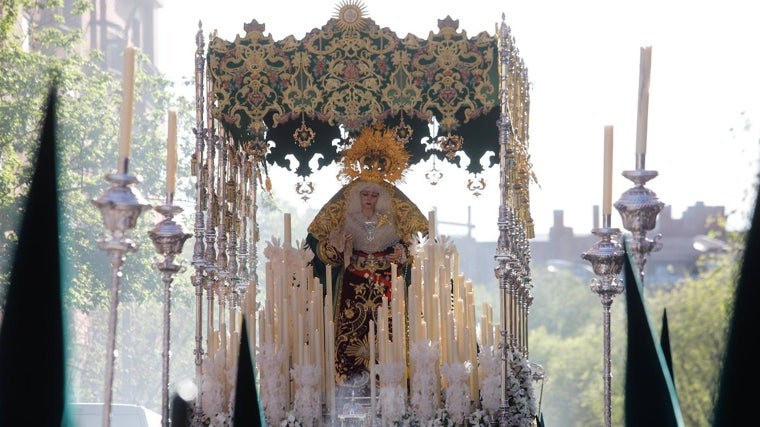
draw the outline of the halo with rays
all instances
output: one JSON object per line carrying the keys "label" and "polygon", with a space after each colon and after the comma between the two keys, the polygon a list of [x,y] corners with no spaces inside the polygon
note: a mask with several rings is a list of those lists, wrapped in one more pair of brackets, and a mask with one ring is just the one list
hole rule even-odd
{"label": "halo with rays", "polygon": [[361,0],[342,0],[336,7],[334,16],[338,21],[338,25],[343,31],[352,30],[357,30],[362,29],[365,25],[366,7]]}

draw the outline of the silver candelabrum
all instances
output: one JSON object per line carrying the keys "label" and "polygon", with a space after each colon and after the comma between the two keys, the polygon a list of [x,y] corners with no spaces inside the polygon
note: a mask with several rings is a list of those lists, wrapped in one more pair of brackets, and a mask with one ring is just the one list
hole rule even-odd
{"label": "silver candelabrum", "polygon": [[645,187],[646,182],[656,177],[659,172],[644,169],[644,163],[643,154],[639,154],[636,170],[624,171],[622,175],[633,182],[634,186],[624,192],[619,200],[613,204],[620,213],[624,228],[632,233],[631,247],[641,283],[644,283],[644,268],[649,254],[654,251],[659,251],[662,247],[661,239],[662,235],[658,234],[652,239],[647,238],[647,233],[655,228],[657,216],[664,207],[664,203],[660,202],[653,191]]}
{"label": "silver candelabrum", "polygon": [[604,395],[605,427],[611,427],[611,321],[610,310],[614,297],[623,292],[624,288],[621,280],[618,276],[622,270],[625,254],[621,244],[616,238],[620,233],[619,228],[610,228],[610,214],[605,214],[603,221],[603,227],[594,229],[592,233],[600,237],[599,241],[594,244],[588,251],[582,254],[582,258],[590,262],[596,277],[592,281],[591,290],[600,296],[603,309],[604,345]]}
{"label": "silver candelabrum", "polygon": [[184,232],[180,224],[176,223],[173,218],[182,212],[182,208],[172,204],[172,195],[167,196],[167,203],[156,207],[156,211],[163,215],[164,219],[157,224],[152,230],[148,232],[157,253],[163,257],[163,261],[157,261],[154,265],[161,273],[164,286],[163,333],[163,340],[162,391],[162,412],[163,426],[170,426],[169,392],[170,339],[171,299],[171,286],[175,276],[181,269],[182,265],[174,260],[182,251],[184,243],[192,234]]}
{"label": "silver candelabrum", "polygon": [[136,244],[127,237],[127,232],[135,227],[139,216],[145,211],[151,208],[145,201],[138,191],[130,186],[140,181],[133,175],[125,172],[108,174],[104,178],[112,184],[96,199],[91,201],[101,212],[104,224],[108,232],[104,239],[99,242],[99,248],[107,252],[109,256],[112,269],[110,309],[106,357],[103,421],[102,425],[106,427],[110,425],[113,390],[116,332],[118,317],[119,292],[121,272],[127,254],[136,251]]}

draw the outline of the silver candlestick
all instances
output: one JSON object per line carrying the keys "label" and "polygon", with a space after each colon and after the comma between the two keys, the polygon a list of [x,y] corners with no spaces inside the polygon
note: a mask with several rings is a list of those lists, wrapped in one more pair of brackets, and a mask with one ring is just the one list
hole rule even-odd
{"label": "silver candlestick", "polygon": [[108,189],[92,202],[101,212],[104,224],[109,233],[104,239],[99,242],[99,248],[107,252],[110,258],[112,270],[111,281],[111,293],[109,323],[107,342],[103,420],[103,427],[110,425],[113,390],[116,332],[118,317],[119,289],[122,266],[127,254],[136,251],[136,245],[126,235],[127,231],[134,228],[139,217],[144,211],[150,209],[151,205],[146,203],[138,191],[129,186],[139,181],[135,176],[127,173],[111,173],[104,178],[112,184]]}
{"label": "silver candlestick", "polygon": [[181,270],[181,264],[175,262],[175,257],[182,252],[184,243],[192,234],[184,233],[183,228],[172,219],[183,211],[180,207],[171,204],[171,195],[165,204],[154,209],[165,217],[148,233],[158,254],[164,257],[163,261],[156,262],[154,266],[161,272],[164,285],[163,336],[162,403],[162,412],[163,426],[168,427],[170,423],[169,398],[169,378],[170,344],[171,294],[171,286],[175,275]]}
{"label": "silver candlestick", "polygon": [[662,249],[661,234],[657,234],[652,240],[647,237],[647,233],[655,228],[657,216],[664,207],[664,203],[660,202],[654,192],[644,186],[647,182],[658,175],[657,171],[643,169],[643,159],[638,161],[636,170],[625,171],[621,174],[636,184],[635,186],[625,191],[618,201],[614,203],[614,207],[618,210],[621,216],[624,228],[632,233],[631,247],[642,284],[644,280],[644,267],[650,252]]}
{"label": "silver candlestick", "polygon": [[619,228],[611,228],[609,214],[606,214],[603,223],[603,227],[594,229],[592,233],[600,237],[599,241],[594,244],[588,251],[582,254],[582,258],[590,262],[596,277],[592,281],[591,290],[599,295],[603,306],[604,350],[604,395],[605,427],[611,427],[611,351],[610,310],[614,297],[620,294],[624,289],[622,282],[618,276],[622,270],[625,254],[620,243],[614,238],[620,234]]}

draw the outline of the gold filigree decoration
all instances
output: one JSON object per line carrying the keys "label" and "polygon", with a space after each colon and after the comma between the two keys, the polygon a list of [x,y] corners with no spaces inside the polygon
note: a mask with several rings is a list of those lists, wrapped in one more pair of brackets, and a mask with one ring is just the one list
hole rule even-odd
{"label": "gold filigree decoration", "polygon": [[272,184],[271,180],[269,176],[268,175],[262,184],[263,188],[263,190],[266,192],[271,194],[272,190]]}
{"label": "gold filigree decoration", "polygon": [[472,179],[473,178],[468,179],[467,186],[468,190],[472,192],[475,197],[479,197],[482,193],[482,192],[486,187],[486,183],[485,179],[481,177],[482,178]]}
{"label": "gold filigree decoration", "polygon": [[254,162],[258,162],[262,161],[267,152],[268,146],[266,142],[260,139],[256,139],[251,141],[247,141],[244,145],[244,150],[246,154],[252,157]]}
{"label": "gold filigree decoration", "polygon": [[219,114],[215,116],[235,132],[236,141],[245,139],[236,133],[248,128],[256,133],[264,133],[267,121],[271,120],[273,127],[297,118],[303,112],[318,120],[341,125],[353,134],[391,113],[402,109],[412,116],[430,118],[437,114],[442,130],[452,131],[498,106],[498,61],[496,39],[484,33],[469,39],[464,31],[458,31],[456,21],[449,20],[441,24],[440,31],[422,39],[410,34],[402,40],[389,28],[380,28],[367,14],[359,0],[344,0],[337,9],[337,19],[331,19],[324,27],[308,33],[301,41],[292,36],[278,41],[263,33],[263,24],[253,23],[247,26],[246,36],[231,42],[217,38],[211,39],[208,59],[212,96],[218,106]]}
{"label": "gold filigree decoration", "polygon": [[365,127],[355,139],[350,147],[343,151],[343,162],[339,177],[352,180],[360,177],[365,180],[377,182],[384,181],[393,183],[401,179],[408,166],[410,155],[404,148],[395,141],[394,132],[381,125],[377,125],[373,127]]}
{"label": "gold filigree decoration", "polygon": [[297,194],[301,197],[301,199],[305,202],[309,200],[311,194],[313,194],[315,188],[314,183],[303,178],[301,182],[296,183],[295,189]]}
{"label": "gold filigree decoration", "polygon": [[403,113],[402,113],[399,125],[395,128],[393,132],[395,141],[399,144],[403,146],[411,139],[413,132],[412,127],[406,123],[405,124]]}
{"label": "gold filigree decoration", "polygon": [[338,20],[337,26],[343,31],[362,30],[366,24],[365,18],[366,6],[359,0],[344,0],[336,6],[335,15],[334,17]]}
{"label": "gold filigree decoration", "polygon": [[426,179],[428,180],[431,185],[437,185],[443,176],[443,172],[442,172],[436,168],[435,156],[433,156],[433,166],[425,175]]}
{"label": "gold filigree decoration", "polygon": [[439,145],[441,150],[448,159],[453,159],[457,151],[461,150],[463,143],[463,138],[458,135],[450,135],[443,137],[439,140]]}
{"label": "gold filigree decoration", "polygon": [[302,148],[308,148],[313,142],[316,136],[315,131],[306,125],[304,116],[302,114],[301,126],[294,132],[293,137],[296,143]]}

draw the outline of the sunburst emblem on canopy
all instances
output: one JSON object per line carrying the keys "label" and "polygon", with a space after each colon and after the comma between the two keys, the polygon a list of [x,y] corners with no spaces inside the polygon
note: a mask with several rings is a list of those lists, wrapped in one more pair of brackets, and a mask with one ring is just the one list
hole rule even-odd
{"label": "sunburst emblem on canopy", "polygon": [[365,15],[366,7],[361,0],[342,0],[336,7],[336,13],[334,17],[338,19],[338,26],[344,31],[362,29],[366,23],[365,20]]}

